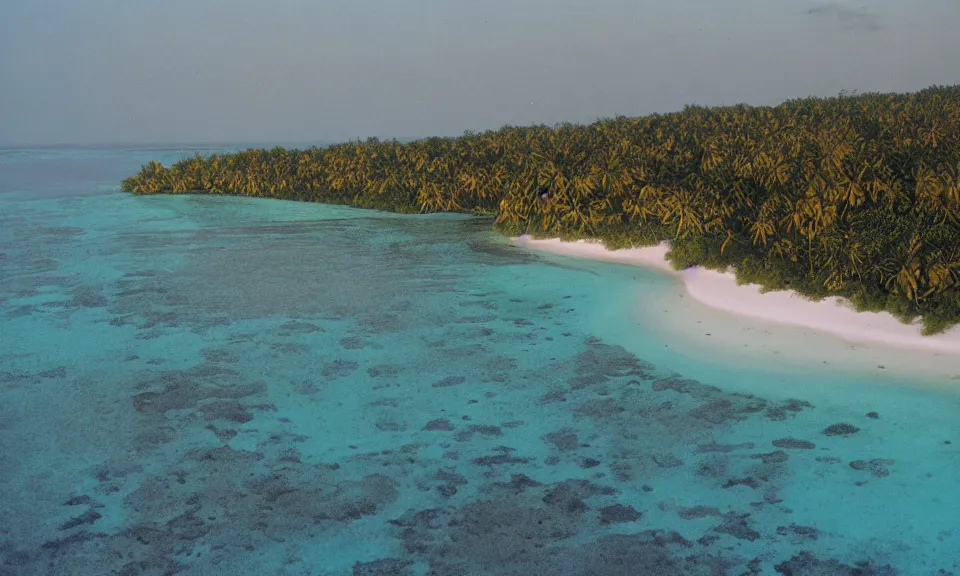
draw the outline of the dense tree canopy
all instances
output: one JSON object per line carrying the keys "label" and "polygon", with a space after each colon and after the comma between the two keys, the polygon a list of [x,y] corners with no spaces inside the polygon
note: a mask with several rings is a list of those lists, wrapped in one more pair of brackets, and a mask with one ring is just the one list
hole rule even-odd
{"label": "dense tree canopy", "polygon": [[135,193],[217,193],[333,203],[410,213],[452,211],[496,215],[496,227],[505,233],[568,238],[599,237],[611,248],[671,241],[674,266],[735,267],[739,280],[758,283],[769,289],[790,288],[810,297],[842,295],[862,310],[888,310],[905,321],[922,315],[927,333],[943,330],[960,319],[960,86],[934,87],[912,94],[880,94],[798,99],[773,107],[687,107],[681,112],[635,118],[620,117],[583,125],[511,127],[453,138],[432,138],[405,143],[372,139],[307,150],[261,149],[184,159],[167,168],[154,161],[123,183],[123,190]]}

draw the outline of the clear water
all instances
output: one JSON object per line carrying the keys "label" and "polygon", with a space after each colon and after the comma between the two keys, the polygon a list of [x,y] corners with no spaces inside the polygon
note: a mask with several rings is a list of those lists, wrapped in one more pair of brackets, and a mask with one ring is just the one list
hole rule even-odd
{"label": "clear water", "polygon": [[525,253],[488,230],[488,224],[457,216],[409,217],[325,206],[219,197],[133,197],[118,192],[118,182],[149,159],[176,160],[182,150],[0,150],[0,574],[33,575],[144,574],[375,575],[960,574],[960,395],[951,389],[830,372],[822,367],[789,374],[773,366],[714,364],[670,343],[630,314],[639,294],[676,290],[672,281],[647,270]]}

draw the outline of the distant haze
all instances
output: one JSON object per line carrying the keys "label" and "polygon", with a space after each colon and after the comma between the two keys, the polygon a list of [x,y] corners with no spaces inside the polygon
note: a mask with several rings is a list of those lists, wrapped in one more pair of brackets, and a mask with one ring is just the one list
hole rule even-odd
{"label": "distant haze", "polygon": [[960,0],[879,0],[814,2],[801,0],[0,0],[0,144],[207,142],[317,142],[377,136],[382,138],[456,134],[514,124],[590,122],[600,117],[674,111],[686,104],[775,104],[788,98],[852,91],[913,91],[934,84],[960,84]]}

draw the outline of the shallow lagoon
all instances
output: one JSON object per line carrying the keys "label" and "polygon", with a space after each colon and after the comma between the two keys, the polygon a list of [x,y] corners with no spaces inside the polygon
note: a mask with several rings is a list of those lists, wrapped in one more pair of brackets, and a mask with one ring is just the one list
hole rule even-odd
{"label": "shallow lagoon", "polygon": [[773,363],[718,361],[674,341],[634,311],[638,298],[658,302],[677,285],[654,271],[526,252],[489,231],[489,223],[459,216],[401,216],[336,207],[221,197],[133,197],[117,192],[119,180],[150,159],[175,160],[180,150],[48,150],[0,151],[0,572],[14,574],[553,575],[732,574],[960,574],[959,394],[949,386],[814,367],[786,370]]}

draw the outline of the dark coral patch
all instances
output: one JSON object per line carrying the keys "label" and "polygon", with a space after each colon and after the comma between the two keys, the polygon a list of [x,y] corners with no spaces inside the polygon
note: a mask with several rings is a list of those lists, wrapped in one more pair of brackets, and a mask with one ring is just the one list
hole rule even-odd
{"label": "dark coral patch", "polygon": [[60,366],[53,369],[40,372],[38,375],[43,378],[54,379],[62,379],[66,378],[67,372],[65,366]]}
{"label": "dark coral patch", "polygon": [[[212,398],[227,399],[239,399],[266,391],[266,383],[259,382],[247,384],[238,384],[234,382],[218,381],[220,376],[237,376],[236,372],[226,369],[217,369],[213,366],[205,365],[186,372],[170,372],[162,374],[157,382],[163,384],[163,390],[158,392],[144,392],[133,397],[134,409],[143,414],[162,414],[168,411],[195,407],[199,401]],[[148,387],[155,383],[147,383]]]}
{"label": "dark coral patch", "polygon": [[448,419],[443,418],[432,420],[426,424],[423,428],[423,430],[428,431],[451,431],[455,429]]}
{"label": "dark coral patch", "polygon": [[71,308],[103,308],[108,306],[108,302],[99,289],[90,287],[81,287],[74,290],[71,299],[68,304]]}
{"label": "dark coral patch", "polygon": [[380,559],[371,562],[363,563],[357,562],[353,567],[353,576],[413,576],[414,573],[410,567],[415,563],[411,560],[392,558]]}
{"label": "dark coral patch", "polygon": [[94,509],[90,508],[81,515],[74,517],[60,525],[58,528],[62,531],[69,530],[76,527],[86,525],[92,525],[103,516]]}
{"label": "dark coral patch", "polygon": [[789,459],[789,455],[782,450],[778,450],[771,452],[751,455],[751,459],[759,459],[765,464],[780,464],[785,462]]}
{"label": "dark coral patch", "polygon": [[662,468],[676,468],[683,465],[683,461],[673,453],[659,453],[653,455],[651,458],[656,465]]}
{"label": "dark coral patch", "polygon": [[642,513],[634,509],[633,506],[618,504],[604,507],[599,510],[599,523],[602,524],[628,523],[637,521],[642,517]]}
{"label": "dark coral patch", "polygon": [[214,420],[223,420],[238,423],[245,423],[254,419],[254,415],[237,402],[228,400],[218,400],[201,406],[198,411],[207,421]]}
{"label": "dark coral patch", "polygon": [[538,404],[542,405],[546,405],[559,402],[566,402],[566,391],[559,388],[554,388],[546,393],[538,400]]}
{"label": "dark coral patch", "polygon": [[511,480],[508,482],[500,482],[492,484],[492,488],[506,491],[513,494],[519,494],[523,492],[528,488],[534,488],[542,486],[541,483],[521,473],[515,473],[511,475]]}
{"label": "dark coral patch", "polygon": [[675,375],[656,380],[652,383],[651,388],[654,392],[659,392],[671,390],[681,394],[687,394],[699,398],[707,397],[714,394],[721,393],[720,389],[714,386],[705,385],[695,380],[682,377],[678,375]]}
{"label": "dark coral patch", "polygon": [[570,511],[582,511],[588,509],[584,501],[598,495],[613,495],[617,493],[616,489],[596,484],[586,480],[566,480],[566,481],[551,485],[546,488],[542,501],[549,506],[558,507]]}
{"label": "dark coral patch", "polygon": [[827,436],[843,436],[855,434],[860,431],[860,429],[852,425],[845,423],[839,423],[827,427],[823,430],[823,434]]}
{"label": "dark coral patch", "polygon": [[[496,501],[483,500],[471,503],[459,509],[438,508],[409,512],[391,522],[399,530],[399,537],[407,553],[422,556],[429,564],[429,574],[437,576],[466,576],[474,574],[498,574],[509,576],[540,574],[555,576],[633,576],[639,574],[667,574],[679,576],[728,573],[733,563],[705,553],[693,554],[692,543],[675,533],[658,530],[649,530],[634,534],[602,536],[597,540],[573,544],[571,538],[580,534],[587,507],[579,497],[590,497],[588,484],[570,481],[547,489],[557,494],[562,486],[569,492],[576,492],[578,506],[569,506],[569,500],[550,498],[549,507],[532,507],[526,496],[530,493],[507,495]],[[608,523],[636,521],[640,513],[625,506],[608,506],[605,513]]]}
{"label": "dark coral patch", "polygon": [[[520,494],[496,499],[473,502],[456,511],[448,512],[441,511],[426,517],[417,515],[414,522],[407,522],[402,536],[407,551],[427,552],[432,564],[446,565],[452,558],[453,563],[472,567],[467,573],[503,573],[505,568],[534,561],[540,556],[539,548],[569,539],[579,532],[579,515],[544,507],[534,508],[525,504]],[[437,573],[448,573],[447,568]],[[431,566],[436,570],[440,566]]]}
{"label": "dark coral patch", "polygon": [[440,482],[456,485],[465,485],[469,482],[464,476],[456,472],[455,468],[450,467],[438,470],[434,476],[434,479]]}
{"label": "dark coral patch", "polygon": [[730,444],[722,444],[713,442],[708,444],[702,444],[698,445],[695,451],[696,454],[716,452],[727,453],[736,450],[750,450],[755,447],[754,443]]}
{"label": "dark coral patch", "polygon": [[524,457],[516,457],[511,454],[517,450],[504,446],[499,446],[494,449],[499,453],[495,454],[476,458],[472,461],[477,465],[486,466],[495,466],[511,464],[527,464],[531,459]]}
{"label": "dark coral patch", "polygon": [[760,538],[760,533],[750,527],[748,520],[750,513],[740,514],[731,512],[725,515],[722,522],[712,530],[718,532],[728,534],[738,539],[754,541]]}
{"label": "dark coral patch", "polygon": [[568,451],[575,450],[579,445],[579,439],[576,431],[570,428],[564,428],[544,435],[542,439],[562,451]]}
{"label": "dark coral patch", "polygon": [[580,468],[587,469],[594,468],[600,465],[602,463],[598,460],[593,458],[585,458],[580,461],[579,466]]}
{"label": "dark coral patch", "polygon": [[288,334],[307,334],[325,331],[320,327],[312,323],[297,321],[290,321],[280,326],[280,330]]}
{"label": "dark coral patch", "polygon": [[357,362],[339,359],[325,364],[321,372],[324,377],[329,378],[338,378],[346,376],[352,373],[358,369],[359,365]]}
{"label": "dark coral patch", "polygon": [[890,471],[887,467],[894,464],[894,460],[890,459],[872,459],[870,460],[858,460],[850,462],[849,466],[855,470],[862,471],[869,471],[876,477],[884,477],[890,475]]}
{"label": "dark coral patch", "polygon": [[350,350],[355,350],[362,349],[366,347],[366,345],[363,339],[357,336],[351,336],[343,338],[339,341],[340,345],[345,349]]}
{"label": "dark coral patch", "polygon": [[773,446],[786,449],[813,449],[817,446],[812,442],[790,438],[782,438],[780,439],[776,439],[772,441]]}
{"label": "dark coral patch", "polygon": [[499,437],[503,436],[501,428],[497,426],[489,425],[472,425],[468,428],[460,431],[456,436],[456,440],[459,442],[464,442],[469,440],[476,434],[478,434],[489,437]]}
{"label": "dark coral patch", "polygon": [[806,401],[795,399],[791,399],[775,405],[767,410],[767,418],[776,421],[781,421],[787,419],[790,415],[794,415],[806,409],[813,408],[813,405]]}
{"label": "dark coral patch", "polygon": [[844,564],[835,559],[823,560],[818,558],[808,551],[803,551],[788,560],[775,565],[776,572],[785,576],[810,576],[819,575],[842,576],[896,576],[897,572],[889,565],[878,566],[872,561],[858,561],[855,566]]}
{"label": "dark coral patch", "polygon": [[690,416],[694,418],[703,420],[712,424],[720,424],[732,420],[743,420],[747,417],[742,415],[738,406],[732,401],[726,398],[719,398],[708,401],[690,412]]}
{"label": "dark coral patch", "polygon": [[760,485],[758,481],[751,477],[746,477],[744,478],[734,478],[730,479],[725,483],[721,487],[725,489],[730,488],[737,486],[745,486],[753,489],[757,489]]}
{"label": "dark coral patch", "polygon": [[802,526],[794,524],[787,526],[779,526],[776,531],[778,535],[782,536],[791,535],[810,540],[817,540],[819,533],[816,527],[808,526]]}
{"label": "dark coral patch", "polygon": [[432,388],[440,388],[456,386],[465,382],[467,378],[460,376],[448,376],[432,384]]}
{"label": "dark coral patch", "polygon": [[584,402],[579,405],[573,410],[575,414],[596,419],[607,419],[617,415],[626,411],[626,407],[620,403],[617,399],[611,398],[603,398]]}
{"label": "dark coral patch", "polygon": [[81,495],[69,499],[63,504],[67,506],[90,505],[95,508],[100,508],[104,506],[98,503],[89,496],[87,495]]}
{"label": "dark coral patch", "polygon": [[305,354],[310,351],[310,347],[305,344],[289,342],[274,342],[269,344],[270,350],[284,354]]}
{"label": "dark coral patch", "polygon": [[397,365],[384,364],[371,367],[367,369],[367,374],[371,377],[375,378],[380,377],[397,377],[404,371],[403,367]]}
{"label": "dark coral patch", "polygon": [[377,400],[367,403],[367,406],[372,407],[388,407],[395,408],[399,406],[400,398],[382,398]]}
{"label": "dark coral patch", "polygon": [[571,389],[577,390],[605,383],[614,378],[633,377],[648,380],[653,378],[651,374],[654,368],[651,364],[642,361],[621,347],[603,343],[599,338],[590,337],[586,341],[586,350],[577,357],[576,375],[568,380]]}
{"label": "dark coral patch", "polygon": [[723,478],[728,474],[728,470],[730,466],[730,461],[729,457],[714,454],[698,462],[695,474],[698,476],[717,479]]}
{"label": "dark coral patch", "polygon": [[511,372],[517,370],[517,363],[516,359],[509,357],[500,355],[492,358],[486,362],[486,366],[489,370],[497,372]]}
{"label": "dark coral patch", "polygon": [[687,520],[698,519],[713,516],[720,516],[721,512],[718,508],[711,506],[700,505],[690,508],[683,508],[679,510],[678,514],[682,519]]}

